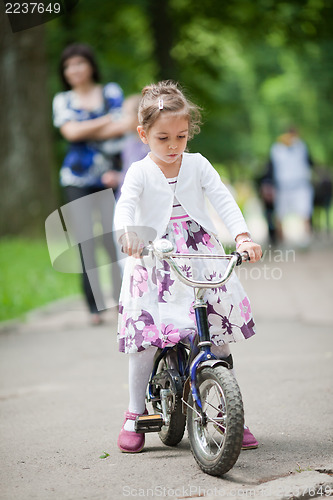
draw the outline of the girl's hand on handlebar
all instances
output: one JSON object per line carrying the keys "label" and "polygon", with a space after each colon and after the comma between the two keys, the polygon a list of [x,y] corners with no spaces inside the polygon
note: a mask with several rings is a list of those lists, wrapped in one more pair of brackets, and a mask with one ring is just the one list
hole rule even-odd
{"label": "girl's hand on handlebar", "polygon": [[248,259],[250,263],[254,263],[260,260],[262,256],[262,250],[260,245],[253,242],[243,242],[245,243],[241,243],[237,249],[238,253],[247,252],[249,256],[249,259]]}
{"label": "girl's hand on handlebar", "polygon": [[122,251],[130,256],[132,256],[136,258],[140,258],[141,256],[142,251],[144,247],[144,241],[139,238],[135,232],[128,232],[121,236],[122,237],[118,240],[122,246]]}

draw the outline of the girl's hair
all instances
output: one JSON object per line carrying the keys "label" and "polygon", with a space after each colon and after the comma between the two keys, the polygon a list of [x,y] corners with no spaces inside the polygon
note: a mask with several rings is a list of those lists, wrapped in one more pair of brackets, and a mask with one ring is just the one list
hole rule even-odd
{"label": "girl's hair", "polygon": [[140,124],[147,133],[161,114],[159,113],[169,112],[183,116],[188,119],[189,125],[189,129],[188,138],[190,139],[196,134],[200,132],[201,115],[200,108],[187,99],[177,83],[169,80],[149,85],[143,88],[141,100],[139,105],[138,118]]}
{"label": "girl's hair", "polygon": [[79,43],[75,43],[70,45],[65,48],[61,56],[60,60],[59,69],[60,77],[66,90],[70,90],[71,88],[66,79],[64,74],[65,66],[66,61],[71,57],[80,56],[84,58],[88,61],[92,68],[92,78],[95,83],[100,82],[100,74],[94,53],[92,49],[89,45]]}

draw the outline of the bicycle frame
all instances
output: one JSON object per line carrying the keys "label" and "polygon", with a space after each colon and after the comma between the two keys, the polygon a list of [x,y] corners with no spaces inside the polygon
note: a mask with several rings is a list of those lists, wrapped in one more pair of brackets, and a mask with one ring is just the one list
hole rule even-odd
{"label": "bicycle frame", "polygon": [[[221,365],[229,367],[228,363],[223,360],[217,359],[211,351],[211,343],[207,314],[207,305],[203,297],[206,289],[219,287],[226,283],[231,276],[235,266],[241,264],[246,254],[241,255],[236,252],[230,255],[225,255],[203,254],[204,255],[175,253],[172,243],[167,240],[163,239],[150,245],[147,249],[157,257],[162,260],[166,260],[183,283],[194,288],[194,307],[199,341],[197,346],[200,352],[195,356],[189,367],[181,353],[181,349],[177,348],[178,366],[180,378],[184,381],[189,378],[190,382],[190,386],[196,411],[203,424],[206,418],[202,410],[202,404],[199,392],[196,383],[198,371],[205,366],[212,366]],[[225,259],[230,261],[222,278],[214,282],[196,281],[185,276],[177,264],[175,259],[184,258]],[[165,347],[157,358],[155,362],[148,387],[148,393],[150,400],[154,399],[152,392],[151,382],[157,371],[159,363],[173,347]],[[195,348],[193,337],[190,341],[190,353],[194,353]],[[188,405],[183,393],[182,404]]]}

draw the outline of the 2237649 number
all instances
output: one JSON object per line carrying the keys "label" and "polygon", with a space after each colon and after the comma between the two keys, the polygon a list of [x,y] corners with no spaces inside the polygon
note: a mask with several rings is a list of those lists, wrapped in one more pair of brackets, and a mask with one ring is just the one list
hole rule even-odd
{"label": "2237649 number", "polygon": [[5,6],[6,10],[6,14],[27,14],[40,13],[38,14],[48,13],[52,14],[53,13],[58,14],[61,10],[61,3],[51,3],[46,4],[39,2],[40,3],[34,2],[25,2],[21,3],[15,2],[16,3],[6,2]]}

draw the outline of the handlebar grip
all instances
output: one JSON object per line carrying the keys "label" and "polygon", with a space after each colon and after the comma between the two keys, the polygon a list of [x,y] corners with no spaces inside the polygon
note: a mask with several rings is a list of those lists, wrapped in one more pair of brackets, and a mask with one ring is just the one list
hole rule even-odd
{"label": "handlebar grip", "polygon": [[[243,261],[250,261],[249,255],[247,251],[240,253],[236,251],[235,251],[230,254],[238,256],[236,266],[242,265]],[[246,254],[246,258],[243,258],[245,254]]]}
{"label": "handlebar grip", "polygon": [[247,251],[243,251],[245,252],[242,252],[242,257],[245,253],[246,254],[246,258],[241,257],[243,258],[243,262],[245,261],[249,261],[251,260],[249,256],[249,253]]}

